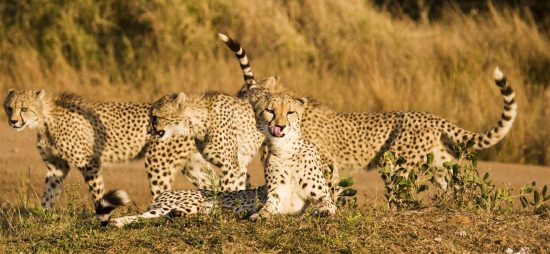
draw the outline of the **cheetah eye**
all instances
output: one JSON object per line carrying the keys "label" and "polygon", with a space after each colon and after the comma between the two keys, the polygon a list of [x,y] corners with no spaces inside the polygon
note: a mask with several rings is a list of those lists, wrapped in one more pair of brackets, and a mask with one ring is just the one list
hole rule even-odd
{"label": "cheetah eye", "polygon": [[21,112],[27,112],[28,110],[28,108],[21,108]]}
{"label": "cheetah eye", "polygon": [[288,115],[296,113],[295,111],[288,111],[287,114]]}

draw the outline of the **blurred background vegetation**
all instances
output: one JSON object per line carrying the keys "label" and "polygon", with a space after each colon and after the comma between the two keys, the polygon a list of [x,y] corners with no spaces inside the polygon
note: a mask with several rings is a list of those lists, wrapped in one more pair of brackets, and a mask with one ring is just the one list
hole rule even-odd
{"label": "blurred background vegetation", "polygon": [[550,164],[550,39],[547,1],[486,1],[324,0],[270,0],[258,1],[236,0],[143,0],[78,1],[4,0],[0,4],[0,95],[10,88],[44,88],[56,91],[70,91],[99,100],[126,100],[149,101],[173,91],[198,92],[217,89],[233,95],[243,82],[241,73],[233,54],[217,40],[216,33],[222,31],[240,40],[248,52],[257,76],[280,75],[285,84],[295,90],[314,97],[339,111],[374,111],[413,110],[433,112],[473,131],[485,131],[496,123],[502,109],[502,98],[492,80],[492,71],[497,64],[508,76],[518,95],[519,114],[511,133],[496,147],[483,152],[482,158],[507,162]]}

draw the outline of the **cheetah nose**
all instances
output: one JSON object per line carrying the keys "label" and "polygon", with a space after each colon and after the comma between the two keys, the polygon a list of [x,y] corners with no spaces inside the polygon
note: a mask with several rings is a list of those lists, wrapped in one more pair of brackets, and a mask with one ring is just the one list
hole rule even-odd
{"label": "cheetah nose", "polygon": [[14,120],[10,119],[9,122],[12,126],[13,125],[17,123],[18,121],[19,120]]}
{"label": "cheetah nose", "polygon": [[164,130],[157,130],[159,131],[155,131],[157,132],[155,133],[157,137],[162,138],[164,136],[165,132]]}

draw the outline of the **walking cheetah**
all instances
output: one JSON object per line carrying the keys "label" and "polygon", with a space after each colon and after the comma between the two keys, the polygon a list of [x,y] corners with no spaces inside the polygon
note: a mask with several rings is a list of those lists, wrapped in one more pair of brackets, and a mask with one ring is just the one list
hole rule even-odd
{"label": "walking cheetah", "polygon": [[218,93],[209,93],[197,95],[187,95],[182,93],[164,96],[153,104],[150,111],[152,132],[161,140],[167,139],[173,136],[186,136],[196,141],[199,150],[205,159],[221,168],[221,191],[244,190],[248,184],[247,166],[263,141],[263,135],[255,128],[254,117],[252,107],[248,102],[226,95]]}
{"label": "walking cheetah", "polygon": [[10,89],[3,104],[10,126],[19,131],[26,128],[37,129],[37,148],[47,167],[45,186],[42,201],[42,206],[50,211],[59,193],[60,188],[71,167],[79,168],[90,190],[97,214],[102,214],[104,209],[101,200],[104,193],[104,184],[101,172],[101,165],[107,163],[118,163],[141,157],[145,154],[147,167],[151,168],[155,162],[166,167],[171,167],[178,163],[185,168],[186,174],[194,176],[191,180],[196,185],[203,188],[210,187],[206,184],[208,176],[202,172],[204,167],[208,167],[208,163],[204,160],[200,161],[193,155],[198,153],[193,140],[181,137],[172,139],[168,142],[159,142],[155,139],[151,140],[147,132],[149,103],[102,103],[90,101],[73,94],[54,94],[42,90]]}
{"label": "walking cheetah", "polygon": [[[210,213],[216,206],[238,213],[252,214],[251,219],[267,217],[273,214],[301,214],[312,204],[315,208],[314,215],[330,215],[335,213],[336,207],[330,196],[329,189],[321,171],[322,163],[319,152],[315,146],[302,138],[300,132],[300,122],[307,99],[303,98],[298,100],[285,95],[270,95],[258,101],[254,108],[257,126],[266,137],[269,152],[265,164],[265,172],[266,184],[255,189],[216,193],[206,190],[185,190],[167,191],[158,196],[149,206],[146,212],[140,215],[123,217],[111,219],[108,215],[102,218],[102,223],[120,227],[136,221],[140,218],[146,219],[164,216],[201,213]],[[129,202],[127,195],[124,191],[112,191],[105,195],[106,199],[105,206],[112,210]]]}
{"label": "walking cheetah", "polygon": [[[456,159],[453,153],[446,145],[451,142],[456,144],[470,140],[475,140],[474,148],[479,150],[488,148],[496,144],[505,137],[513,125],[517,112],[517,105],[515,101],[515,94],[501,70],[497,67],[494,71],[494,79],[504,99],[504,110],[497,124],[485,133],[476,133],[465,130],[438,116],[423,112],[393,112],[357,113],[337,112],[316,102],[310,102],[305,110],[302,128],[304,137],[312,142],[319,148],[324,162],[334,166],[336,179],[338,174],[338,169],[361,169],[372,168],[378,165],[384,152],[390,151],[397,157],[403,157],[405,161],[404,167],[409,168],[419,166],[430,152],[434,154],[436,167],[441,169],[443,162]],[[240,58],[241,69],[245,75],[245,83],[239,92],[239,96],[247,97],[252,103],[273,90],[285,90],[279,83],[277,77],[270,77],[260,82],[255,81],[250,65],[247,60],[243,65],[244,56]],[[238,55],[244,55],[244,51],[238,52],[241,47],[237,41],[225,35],[219,38]],[[446,183],[443,176],[438,173],[432,180],[442,188],[446,189]]]}

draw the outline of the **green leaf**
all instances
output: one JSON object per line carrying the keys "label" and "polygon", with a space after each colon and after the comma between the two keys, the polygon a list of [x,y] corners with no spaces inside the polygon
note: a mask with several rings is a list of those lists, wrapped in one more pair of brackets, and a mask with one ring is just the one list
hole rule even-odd
{"label": "green leaf", "polygon": [[338,207],[341,207],[345,205],[346,204],[346,200],[345,197],[340,196],[340,198],[339,196],[336,202],[336,206]]}
{"label": "green leaf", "polygon": [[529,204],[526,198],[527,197],[521,196],[520,199],[521,204],[523,208],[526,208],[528,205]]}
{"label": "green leaf", "polygon": [[538,204],[540,200],[540,196],[539,192],[535,190],[534,193],[534,200],[535,204]]}
{"label": "green leaf", "polygon": [[427,163],[428,165],[432,165],[434,161],[434,155],[433,153],[429,153],[427,156]]}
{"label": "green leaf", "polygon": [[546,195],[547,189],[547,185],[544,185],[542,189],[542,192],[541,193],[544,198]]}
{"label": "green leaf", "polygon": [[383,156],[384,160],[388,161],[392,161],[394,160],[394,156],[393,155],[390,151],[386,151]]}
{"label": "green leaf", "polygon": [[347,177],[341,180],[338,184],[338,186],[346,188],[347,187],[349,187],[353,185],[354,183],[354,179],[350,176]]}
{"label": "green leaf", "polygon": [[357,191],[354,189],[347,189],[341,192],[341,196],[352,196],[356,195]]}
{"label": "green leaf", "polygon": [[475,145],[475,141],[472,139],[471,139],[467,141],[465,148],[467,149],[471,148]]}
{"label": "green leaf", "polygon": [[476,168],[477,168],[478,162],[477,158],[476,156],[472,156],[471,161],[473,167]]}
{"label": "green leaf", "polygon": [[490,178],[490,174],[488,172],[486,173],[485,174],[483,178],[484,181]]}

